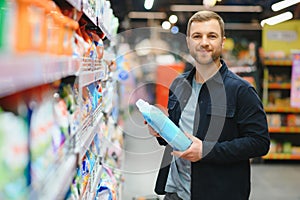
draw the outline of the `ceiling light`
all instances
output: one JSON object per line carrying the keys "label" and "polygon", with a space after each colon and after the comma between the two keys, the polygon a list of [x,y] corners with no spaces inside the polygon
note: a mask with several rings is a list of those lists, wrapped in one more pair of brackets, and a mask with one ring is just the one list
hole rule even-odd
{"label": "ceiling light", "polygon": [[300,1],[300,0],[285,0],[278,2],[272,5],[271,8],[273,11],[278,11],[293,5],[299,3]]}
{"label": "ceiling light", "polygon": [[179,32],[179,28],[177,26],[173,26],[171,29],[171,33],[176,34]]}
{"label": "ceiling light", "polygon": [[259,13],[263,11],[262,7],[260,6],[240,6],[222,5],[217,5],[213,7],[209,8],[206,7],[202,5],[184,5],[179,4],[175,5],[171,5],[170,7],[170,10],[176,12],[196,12],[200,10],[209,10],[217,12],[255,12]]}
{"label": "ceiling light", "polygon": [[171,15],[169,18],[170,23],[174,24],[178,21],[178,17],[175,15]]}
{"label": "ceiling light", "polygon": [[153,6],[154,0],[145,0],[144,4],[144,8],[147,10],[150,10]]}
{"label": "ceiling light", "polygon": [[171,27],[171,23],[168,21],[164,21],[162,24],[162,28],[166,30],[170,29]]}
{"label": "ceiling light", "polygon": [[293,18],[293,14],[290,12],[286,12],[281,14],[265,19],[261,21],[261,26],[264,26],[266,24],[270,25],[274,25],[285,21],[289,20]]}
{"label": "ceiling light", "polygon": [[219,1],[219,2],[222,0],[203,0],[203,5],[207,7],[211,7],[215,6],[216,2]]}

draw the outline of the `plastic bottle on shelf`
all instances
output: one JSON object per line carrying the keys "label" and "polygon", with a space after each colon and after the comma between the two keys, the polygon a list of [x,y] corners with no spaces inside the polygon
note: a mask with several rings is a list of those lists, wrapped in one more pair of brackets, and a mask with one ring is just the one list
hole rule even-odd
{"label": "plastic bottle on shelf", "polygon": [[45,52],[46,50],[47,31],[46,14],[49,10],[49,6],[47,4],[47,0],[16,0],[17,6],[17,12],[16,17],[17,21],[16,30],[16,39],[15,47],[18,52],[25,52],[30,51]]}
{"label": "plastic bottle on shelf", "polygon": [[9,52],[10,53],[15,50],[14,48],[16,41],[15,32],[16,34],[16,22],[17,24],[16,15],[17,15],[16,10],[16,5],[17,5],[15,1],[0,0],[0,9],[1,7],[0,16],[0,41],[0,49],[1,53],[5,53]]}
{"label": "plastic bottle on shelf", "polygon": [[173,148],[177,150],[184,151],[190,146],[192,142],[174,123],[158,108],[141,99],[139,99],[136,103],[137,106],[139,110],[140,111],[147,122],[155,131],[159,133],[161,137],[165,139]]}
{"label": "plastic bottle on shelf", "polygon": [[6,8],[6,0],[0,0],[0,7],[3,9],[0,9],[0,50],[3,46],[4,40],[4,27],[6,11],[5,6]]}

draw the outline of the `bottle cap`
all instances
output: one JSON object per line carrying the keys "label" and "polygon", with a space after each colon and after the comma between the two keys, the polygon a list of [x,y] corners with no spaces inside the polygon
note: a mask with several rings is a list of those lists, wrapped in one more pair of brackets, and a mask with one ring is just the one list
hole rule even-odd
{"label": "bottle cap", "polygon": [[145,110],[145,107],[146,109],[149,105],[150,104],[142,99],[139,99],[136,103],[136,105],[140,111]]}

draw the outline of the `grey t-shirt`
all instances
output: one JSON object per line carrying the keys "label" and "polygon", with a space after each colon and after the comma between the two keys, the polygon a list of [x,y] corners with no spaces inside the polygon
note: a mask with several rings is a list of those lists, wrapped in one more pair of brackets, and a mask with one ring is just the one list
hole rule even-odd
{"label": "grey t-shirt", "polygon": [[[178,196],[183,199],[190,199],[190,182],[191,180],[190,175],[191,169],[191,165],[190,161],[176,157],[173,157],[172,163],[171,163],[167,181],[165,191],[171,193],[177,193]],[[202,84],[196,82],[194,77],[193,79],[192,88],[192,93],[186,106],[182,112],[181,117],[179,121],[179,126],[181,130],[189,134],[193,134],[194,116],[195,116],[196,107],[198,100],[198,95],[201,88]]]}

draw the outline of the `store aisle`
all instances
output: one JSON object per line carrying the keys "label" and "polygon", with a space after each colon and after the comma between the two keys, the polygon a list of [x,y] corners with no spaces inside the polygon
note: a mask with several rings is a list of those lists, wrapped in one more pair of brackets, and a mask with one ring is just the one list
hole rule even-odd
{"label": "store aisle", "polygon": [[155,196],[154,189],[154,185],[162,156],[164,147],[157,144],[156,140],[153,136],[149,135],[147,127],[143,123],[143,119],[141,114],[135,109],[129,116],[126,120],[124,127],[124,156],[123,173],[125,181],[123,188],[123,196],[122,200],[131,200],[138,197],[145,196]]}
{"label": "store aisle", "polygon": [[300,164],[289,164],[284,162],[280,163],[275,163],[252,164],[252,191],[250,199],[253,200],[284,200],[282,199],[291,200],[300,200]]}
{"label": "store aisle", "polygon": [[[124,126],[124,140],[125,144],[124,149],[124,161],[123,172],[125,181],[123,188],[123,196],[122,200],[132,200],[137,197],[151,196],[155,196],[154,189],[154,185],[163,151],[163,147],[159,146],[154,138],[148,135],[148,131],[143,123],[143,119],[139,112],[135,111],[126,120]],[[274,163],[264,163],[260,164],[252,164],[252,190],[250,200],[281,200],[285,199],[290,200],[300,200],[300,164]]]}

